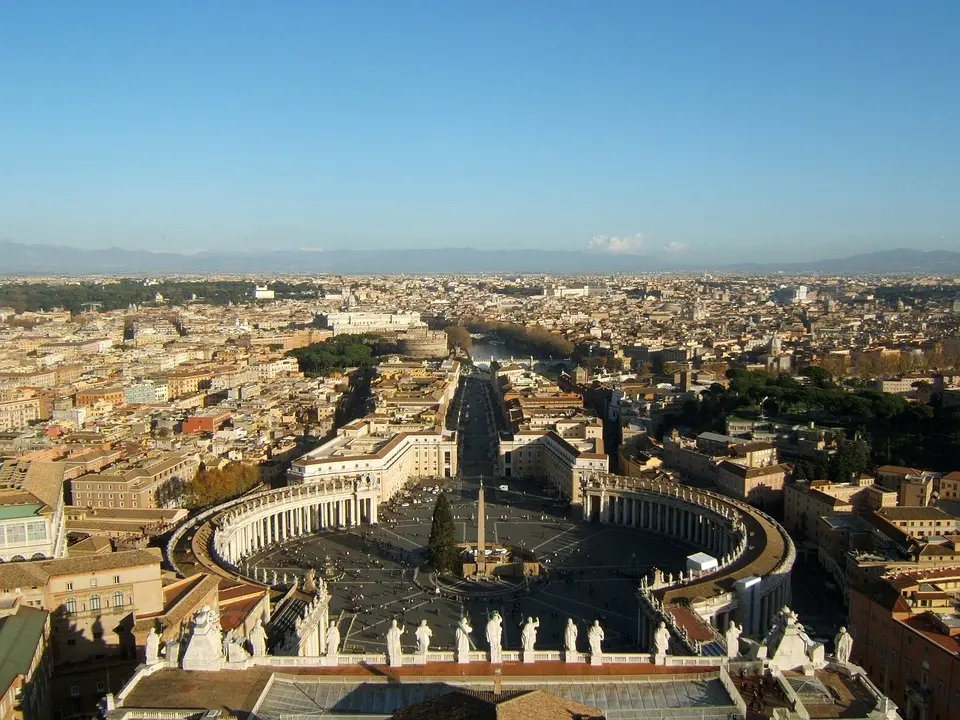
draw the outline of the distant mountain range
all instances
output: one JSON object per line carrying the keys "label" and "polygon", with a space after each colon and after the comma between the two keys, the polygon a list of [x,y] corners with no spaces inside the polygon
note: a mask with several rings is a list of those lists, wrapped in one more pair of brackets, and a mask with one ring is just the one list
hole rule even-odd
{"label": "distant mountain range", "polygon": [[774,272],[840,274],[960,274],[960,253],[948,251],[922,251],[899,249],[810,262],[715,265],[709,266],[669,262],[652,256],[632,255],[611,255],[582,252],[523,249],[511,250],[480,250],[469,248],[394,250],[359,250],[341,249],[326,251],[276,250],[248,253],[212,252],[185,254],[114,248],[87,250],[64,246],[24,244],[0,240],[0,274],[57,274],[76,275],[99,274],[308,273],[378,274],[395,273],[525,273],[582,274],[721,271],[765,274]]}

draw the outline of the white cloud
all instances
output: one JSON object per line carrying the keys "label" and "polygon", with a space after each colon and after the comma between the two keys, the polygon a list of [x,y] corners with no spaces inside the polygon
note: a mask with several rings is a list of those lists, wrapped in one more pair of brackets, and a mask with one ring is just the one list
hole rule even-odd
{"label": "white cloud", "polygon": [[684,243],[673,241],[663,246],[663,251],[670,253],[679,253],[683,252],[687,249],[687,245]]}
{"label": "white cloud", "polygon": [[589,243],[589,248],[592,250],[609,254],[620,255],[625,255],[638,254],[644,245],[645,239],[643,235],[638,233],[632,236],[619,236],[599,235],[592,238]]}

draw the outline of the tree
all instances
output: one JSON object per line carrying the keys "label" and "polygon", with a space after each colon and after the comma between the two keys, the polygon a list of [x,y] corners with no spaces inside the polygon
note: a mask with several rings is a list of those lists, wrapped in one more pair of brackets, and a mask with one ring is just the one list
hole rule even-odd
{"label": "tree", "polygon": [[831,389],[836,387],[832,373],[827,369],[815,365],[811,365],[803,369],[800,374],[809,378],[812,384],[816,387],[824,389]]}
{"label": "tree", "polygon": [[445,328],[448,342],[448,347],[452,350],[458,347],[468,351],[472,346],[472,338],[468,329],[460,325],[452,325]]}
{"label": "tree", "polygon": [[428,559],[432,567],[439,572],[449,572],[455,570],[458,559],[458,551],[455,534],[454,519],[445,493],[441,493],[437,499],[434,509],[430,534],[428,542]]}
{"label": "tree", "polygon": [[255,466],[235,462],[229,464],[223,468],[202,468],[187,488],[187,506],[195,508],[204,507],[218,503],[246,492],[259,482],[259,469]]}

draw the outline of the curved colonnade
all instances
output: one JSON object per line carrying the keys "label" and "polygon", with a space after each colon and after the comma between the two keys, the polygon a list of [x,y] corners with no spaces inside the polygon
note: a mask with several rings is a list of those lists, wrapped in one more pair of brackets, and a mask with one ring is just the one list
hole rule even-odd
{"label": "curved colonnade", "polygon": [[[272,545],[327,529],[355,527],[363,523],[376,523],[378,504],[381,490],[379,480],[368,476],[362,477],[333,479],[271,491],[225,510],[211,519],[214,529],[210,542],[210,548],[213,560],[232,572],[246,576],[242,568],[246,559]],[[270,582],[265,576],[254,580]]]}
{"label": "curved colonnade", "polygon": [[[662,481],[598,473],[583,482],[584,520],[623,525],[672,537],[703,549],[718,560],[718,568],[702,573],[690,571],[675,577],[658,572],[641,582],[639,632],[642,643],[662,617],[664,609],[684,605],[721,632],[735,619],[748,634],[761,635],[770,627],[779,609],[790,602],[789,574],[795,559],[794,545],[778,523],[752,506],[719,494]],[[257,573],[250,575],[245,560],[271,546],[325,529],[354,527],[362,523],[376,523],[381,488],[377,478],[357,476],[353,478],[339,478],[263,492],[228,502],[201,515],[190,526],[201,525],[195,536],[203,538],[210,558],[197,557],[213,571],[266,584],[276,584],[279,578]]]}
{"label": "curved colonnade", "polygon": [[663,609],[678,606],[688,607],[717,630],[724,631],[731,620],[736,620],[749,634],[761,635],[772,625],[779,610],[790,602],[790,573],[796,557],[793,544],[786,532],[773,518],[745,503],[713,492],[677,485],[671,482],[604,474],[591,477],[583,486],[585,520],[633,527],[639,530],[666,535],[696,546],[717,559],[718,567],[705,572],[688,571],[675,577],[658,572],[641,583],[638,638],[649,638],[663,616]]}

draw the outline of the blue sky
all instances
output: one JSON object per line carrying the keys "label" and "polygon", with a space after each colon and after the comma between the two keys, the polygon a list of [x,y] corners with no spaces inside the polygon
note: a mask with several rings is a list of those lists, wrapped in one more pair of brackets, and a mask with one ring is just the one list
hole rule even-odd
{"label": "blue sky", "polygon": [[954,0],[695,1],[585,0],[320,2],[216,2],[48,2],[3,3],[0,22],[0,240],[172,250],[364,247],[528,247],[651,254],[691,260],[800,259],[896,247],[960,249],[960,4]]}

